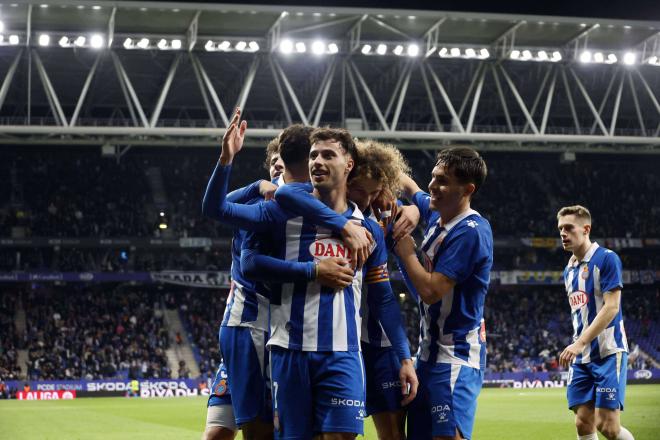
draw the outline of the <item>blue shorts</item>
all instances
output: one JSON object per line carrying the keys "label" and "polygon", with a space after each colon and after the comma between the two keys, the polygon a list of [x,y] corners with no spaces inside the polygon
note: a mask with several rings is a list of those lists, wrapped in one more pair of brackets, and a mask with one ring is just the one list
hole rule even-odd
{"label": "blue shorts", "polygon": [[384,412],[398,411],[402,409],[401,402],[403,398],[399,376],[399,372],[401,365],[396,353],[392,347],[376,347],[364,342],[361,344],[366,374],[366,410],[368,415]]}
{"label": "blue shorts", "polygon": [[227,380],[228,377],[226,368],[223,361],[221,361],[214,378],[210,391],[211,393],[207,403],[207,407],[226,405],[231,405],[232,403]]}
{"label": "blue shorts", "polygon": [[268,336],[266,332],[248,327],[220,327],[220,349],[227,371],[229,389],[231,393],[232,403],[237,426],[254,420],[259,417],[263,420],[271,421],[272,416],[270,390],[267,374],[267,355],[265,345]]}
{"label": "blue shorts", "polygon": [[363,420],[366,415],[365,402],[364,371],[361,352],[310,352],[290,350],[275,346],[271,348],[271,370],[273,397],[273,419],[276,439],[309,439],[322,432],[345,432],[363,434]]}
{"label": "blue shorts", "polygon": [[430,440],[434,436],[454,436],[457,428],[465,439],[472,439],[472,431],[474,423],[478,396],[480,392],[483,380],[483,371],[471,367],[442,363],[431,363],[418,361],[416,369],[419,381],[418,395],[409,406],[407,428],[408,440]]}
{"label": "blue shorts", "polygon": [[596,408],[619,409],[623,411],[627,376],[627,352],[618,352],[603,359],[583,364],[574,364],[570,366],[567,391],[568,406],[570,410],[579,405],[594,401]]}

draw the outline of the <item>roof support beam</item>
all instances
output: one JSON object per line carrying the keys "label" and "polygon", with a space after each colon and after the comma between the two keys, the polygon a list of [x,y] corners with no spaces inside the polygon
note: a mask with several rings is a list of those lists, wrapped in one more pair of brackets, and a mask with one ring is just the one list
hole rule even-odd
{"label": "roof support beam", "polygon": [[556,77],[557,79],[558,72],[557,68],[554,68],[554,73],[547,93],[546,102],[543,115],[542,120],[540,131],[540,135],[545,135],[549,115],[555,91]]}
{"label": "roof support beam", "polygon": [[271,57],[269,57],[268,60],[269,65],[273,78],[281,105],[288,125],[292,125],[293,123],[292,119],[282,88],[281,84],[274,66],[272,62]]}
{"label": "roof support beam", "polygon": [[246,102],[250,93],[257,70],[260,62],[260,56],[255,56],[251,65],[249,69],[242,89],[236,106],[239,107],[244,112]]}
{"label": "roof support beam", "polygon": [[363,122],[363,129],[368,130],[369,125],[363,105],[360,97],[358,91],[353,74],[348,61],[344,62],[344,69],[348,76],[349,82],[355,98],[361,118]]}
{"label": "roof support beam", "polygon": [[[598,113],[604,121],[603,111],[607,101],[609,100],[609,96],[611,92],[613,85],[618,74],[622,72],[620,69],[617,69],[611,77],[610,82],[609,80],[608,86],[604,95],[601,101],[601,103],[598,109]],[[590,134],[594,134],[597,125],[597,121],[594,121],[590,130]]]}
{"label": "roof support beam", "polygon": [[420,70],[423,82],[427,95],[431,109],[432,114],[438,131],[444,131],[443,126],[440,120],[436,105],[434,100],[432,91],[427,77],[425,64],[422,64]]}
{"label": "roof support beam", "polygon": [[567,79],[564,66],[560,66],[560,70],[563,82],[564,87],[569,105],[575,126],[577,135],[581,135],[581,131],[579,121],[573,99],[572,92]]}
{"label": "roof support beam", "polygon": [[501,71],[505,80],[508,84],[518,104],[534,134],[538,135],[539,133],[538,129],[536,125],[533,120],[532,116],[528,110],[523,100],[513,82],[501,64],[497,64]]}
{"label": "roof support beam", "polygon": [[317,107],[324,91],[327,83],[332,81],[333,69],[336,63],[337,57],[334,57],[329,66],[325,69],[325,73],[318,88],[317,92],[313,101],[310,109],[307,115],[307,119],[311,121],[314,117]]}
{"label": "roof support beam", "polygon": [[[145,127],[149,127],[149,122],[146,117],[136,93],[124,68],[119,58],[113,50],[110,53],[120,81],[125,89],[132,104],[140,119],[141,124]],[[128,109],[131,109],[130,105]]]}
{"label": "roof support beam", "polygon": [[155,107],[150,121],[150,125],[152,128],[156,126],[162,110],[163,105],[165,101],[170,88],[174,77],[182,56],[182,54],[178,53],[173,61],[158,99]]}
{"label": "roof support beam", "polygon": [[288,93],[301,120],[304,125],[309,125],[308,119],[297,97],[293,88],[287,78],[285,73],[281,67],[277,59],[273,57],[271,57],[272,62],[284,85]]}
{"label": "roof support beam", "polygon": [[371,20],[378,24],[380,26],[396,34],[409,40],[413,40],[414,38],[397,28],[375,17],[370,15],[369,18]]}
{"label": "roof support beam", "polygon": [[188,55],[190,60],[190,63],[193,69],[197,83],[201,93],[205,108],[209,117],[209,121],[213,127],[217,127],[217,125],[213,111],[210,102],[207,90],[199,68],[196,62],[196,60],[193,54],[189,53]]}
{"label": "roof support beam", "polygon": [[408,70],[412,68],[412,64],[408,63],[401,68],[401,72],[394,87],[383,116],[387,119],[391,111],[401,86]]}
{"label": "roof support beam", "polygon": [[657,112],[660,116],[660,105],[656,97],[651,88],[644,77],[639,70],[635,70],[635,72],[638,76],[648,95],[651,101],[652,101]]}
{"label": "roof support beam", "polygon": [[108,32],[107,43],[106,47],[111,49],[114,38],[115,26],[115,19],[116,15],[117,7],[113,7],[111,11],[110,17],[108,23]]}
{"label": "roof support beam", "polygon": [[603,134],[607,136],[607,130],[604,125],[598,111],[596,109],[587,91],[579,78],[573,69],[569,67],[569,71],[573,77],[578,88],[582,94],[588,106],[600,128]]}
{"label": "roof support beam", "polygon": [[39,55],[35,50],[33,53],[36,66],[49,102],[53,114],[60,125],[68,126],[68,123],[61,106],[60,102],[54,89]]}
{"label": "roof support beam", "polygon": [[384,130],[389,130],[389,127],[382,113],[378,104],[373,95],[369,89],[364,79],[355,65],[350,59],[348,62],[349,68],[352,67],[356,76],[372,107]]}
{"label": "roof support beam", "polygon": [[197,42],[198,32],[198,28],[199,18],[201,14],[201,11],[197,11],[194,15],[186,31],[187,51],[192,51],[195,46]]}
{"label": "roof support beam", "polygon": [[431,68],[431,66],[425,63],[431,76],[435,83],[442,97],[444,102],[450,113],[452,117],[452,127],[455,126],[457,127],[460,133],[464,133],[465,130],[461,122],[460,117],[456,112],[452,103],[448,95],[444,86],[439,78]]}
{"label": "roof support beam", "polygon": [[22,47],[16,54],[13,61],[5,75],[2,85],[0,88],[0,108],[1,110],[3,105],[12,82],[19,62],[23,52]]}
{"label": "roof support beam", "polygon": [[620,79],[616,97],[615,100],[613,112],[611,122],[610,124],[609,135],[614,137],[614,133],[616,126],[621,99],[623,87],[625,80],[625,75],[624,71],[621,71]]}
{"label": "roof support beam", "polygon": [[[192,53],[190,53],[191,61],[195,70],[201,77],[215,106],[217,111],[221,118],[226,128],[229,126],[229,120],[225,111],[225,110],[211,81],[200,60]],[[215,117],[213,115],[211,120],[215,121]]]}
{"label": "roof support beam", "polygon": [[459,109],[458,116],[458,120],[460,121],[467,106],[467,104],[474,88],[478,80],[481,76],[481,72],[485,67],[485,63],[480,62],[476,70],[465,95]]}
{"label": "roof support beam", "polygon": [[312,127],[318,127],[324,110],[326,102],[333,80],[336,69],[338,62],[336,58],[332,64],[330,68],[330,73],[323,89],[323,93],[320,99],[316,112],[316,114],[312,122]]}
{"label": "roof support beam", "polygon": [[323,23],[320,23],[299,28],[286,31],[286,35],[289,35],[297,33],[308,32],[314,30],[325,28],[348,22],[361,20],[361,16],[350,16],[348,17],[341,18]]}
{"label": "roof support beam", "polygon": [[77,122],[83,104],[89,90],[91,84],[94,77],[102,56],[102,53],[99,53],[96,58],[87,76],[84,84],[78,99],[75,109],[70,121],[70,126],[75,126]]}
{"label": "roof support beam", "polygon": [[407,73],[401,88],[398,101],[397,106],[395,110],[390,130],[395,131],[397,126],[400,115],[407,91],[409,83],[413,68],[413,65],[411,64],[407,71]]}
{"label": "roof support beam", "polygon": [[474,96],[471,109],[466,127],[466,132],[471,133],[479,102],[482,89],[486,74],[486,69],[484,64],[481,74],[479,81],[478,81]]}
{"label": "roof support beam", "polygon": [[632,75],[628,70],[627,75],[628,82],[632,96],[634,105],[638,118],[638,120],[642,131],[646,136],[646,130],[642,113],[639,103],[636,90],[632,79]]}
{"label": "roof support beam", "polygon": [[428,57],[437,50],[439,39],[439,30],[441,26],[447,19],[447,16],[441,18],[432,25],[423,35],[426,44],[425,57]]}
{"label": "roof support beam", "polygon": [[[504,113],[508,128],[511,133],[514,133],[514,130],[510,116],[507,102],[502,89],[497,71],[493,65],[491,65],[491,69],[496,87],[501,103]],[[525,132],[524,128],[522,132]]]}
{"label": "roof support beam", "polygon": [[[551,64],[542,81],[530,111],[530,114],[533,118],[540,102],[540,99],[543,94],[546,84],[550,76],[552,70],[552,66]],[[529,127],[529,123],[526,123],[523,129],[523,133],[527,131]]]}

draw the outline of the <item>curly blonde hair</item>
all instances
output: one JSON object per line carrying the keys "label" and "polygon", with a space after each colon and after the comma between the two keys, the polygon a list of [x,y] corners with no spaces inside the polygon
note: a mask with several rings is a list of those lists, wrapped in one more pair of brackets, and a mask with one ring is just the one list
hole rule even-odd
{"label": "curly blonde hair", "polygon": [[363,141],[356,141],[357,153],[355,172],[351,179],[363,177],[369,178],[377,181],[382,184],[384,189],[388,189],[393,195],[399,195],[401,188],[400,174],[410,175],[410,168],[402,154],[395,146],[372,140],[365,140]]}

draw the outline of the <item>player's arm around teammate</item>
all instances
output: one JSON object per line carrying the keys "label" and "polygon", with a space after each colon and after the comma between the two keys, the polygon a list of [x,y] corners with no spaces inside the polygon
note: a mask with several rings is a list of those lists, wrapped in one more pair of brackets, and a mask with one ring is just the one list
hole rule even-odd
{"label": "player's arm around teammate", "polygon": [[597,429],[609,440],[633,440],[633,435],[620,424],[620,412],[623,408],[626,384],[627,346],[621,311],[621,298],[622,280],[620,259],[614,252],[605,249],[590,241],[591,215],[586,208],[578,205],[562,208],[557,215],[558,228],[564,250],[572,252],[572,256],[564,272],[564,278],[574,325],[574,342],[563,350],[559,359],[561,365],[569,370],[567,393],[569,408],[576,413],[575,423],[579,440],[597,440]]}

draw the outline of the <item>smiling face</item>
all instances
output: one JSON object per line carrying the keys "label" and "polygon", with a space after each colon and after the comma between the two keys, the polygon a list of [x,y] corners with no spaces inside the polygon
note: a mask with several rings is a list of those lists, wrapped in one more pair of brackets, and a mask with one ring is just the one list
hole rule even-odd
{"label": "smiling face", "polygon": [[465,196],[468,196],[474,192],[474,184],[469,183],[465,184],[460,183],[456,177],[442,162],[438,162],[432,171],[432,178],[428,186],[429,192],[431,196],[430,205],[431,209],[438,211],[444,216],[448,214],[450,215],[459,210]]}
{"label": "smiling face", "polygon": [[309,158],[309,170],[313,187],[320,191],[328,191],[345,187],[348,176],[354,165],[354,161],[344,150],[339,142],[332,140],[318,140],[311,147]]}
{"label": "smiling face", "polygon": [[271,180],[278,178],[284,171],[284,163],[279,154],[274,152],[271,157],[269,163],[269,172]]}
{"label": "smiling face", "polygon": [[365,176],[361,176],[351,180],[348,186],[348,198],[357,205],[359,209],[363,212],[367,209],[381,192],[383,188],[382,184],[376,180]]}
{"label": "smiling face", "polygon": [[576,249],[581,249],[589,239],[589,234],[592,226],[583,218],[579,217],[574,214],[569,214],[558,217],[558,229],[559,231],[563,249],[574,253]]}

